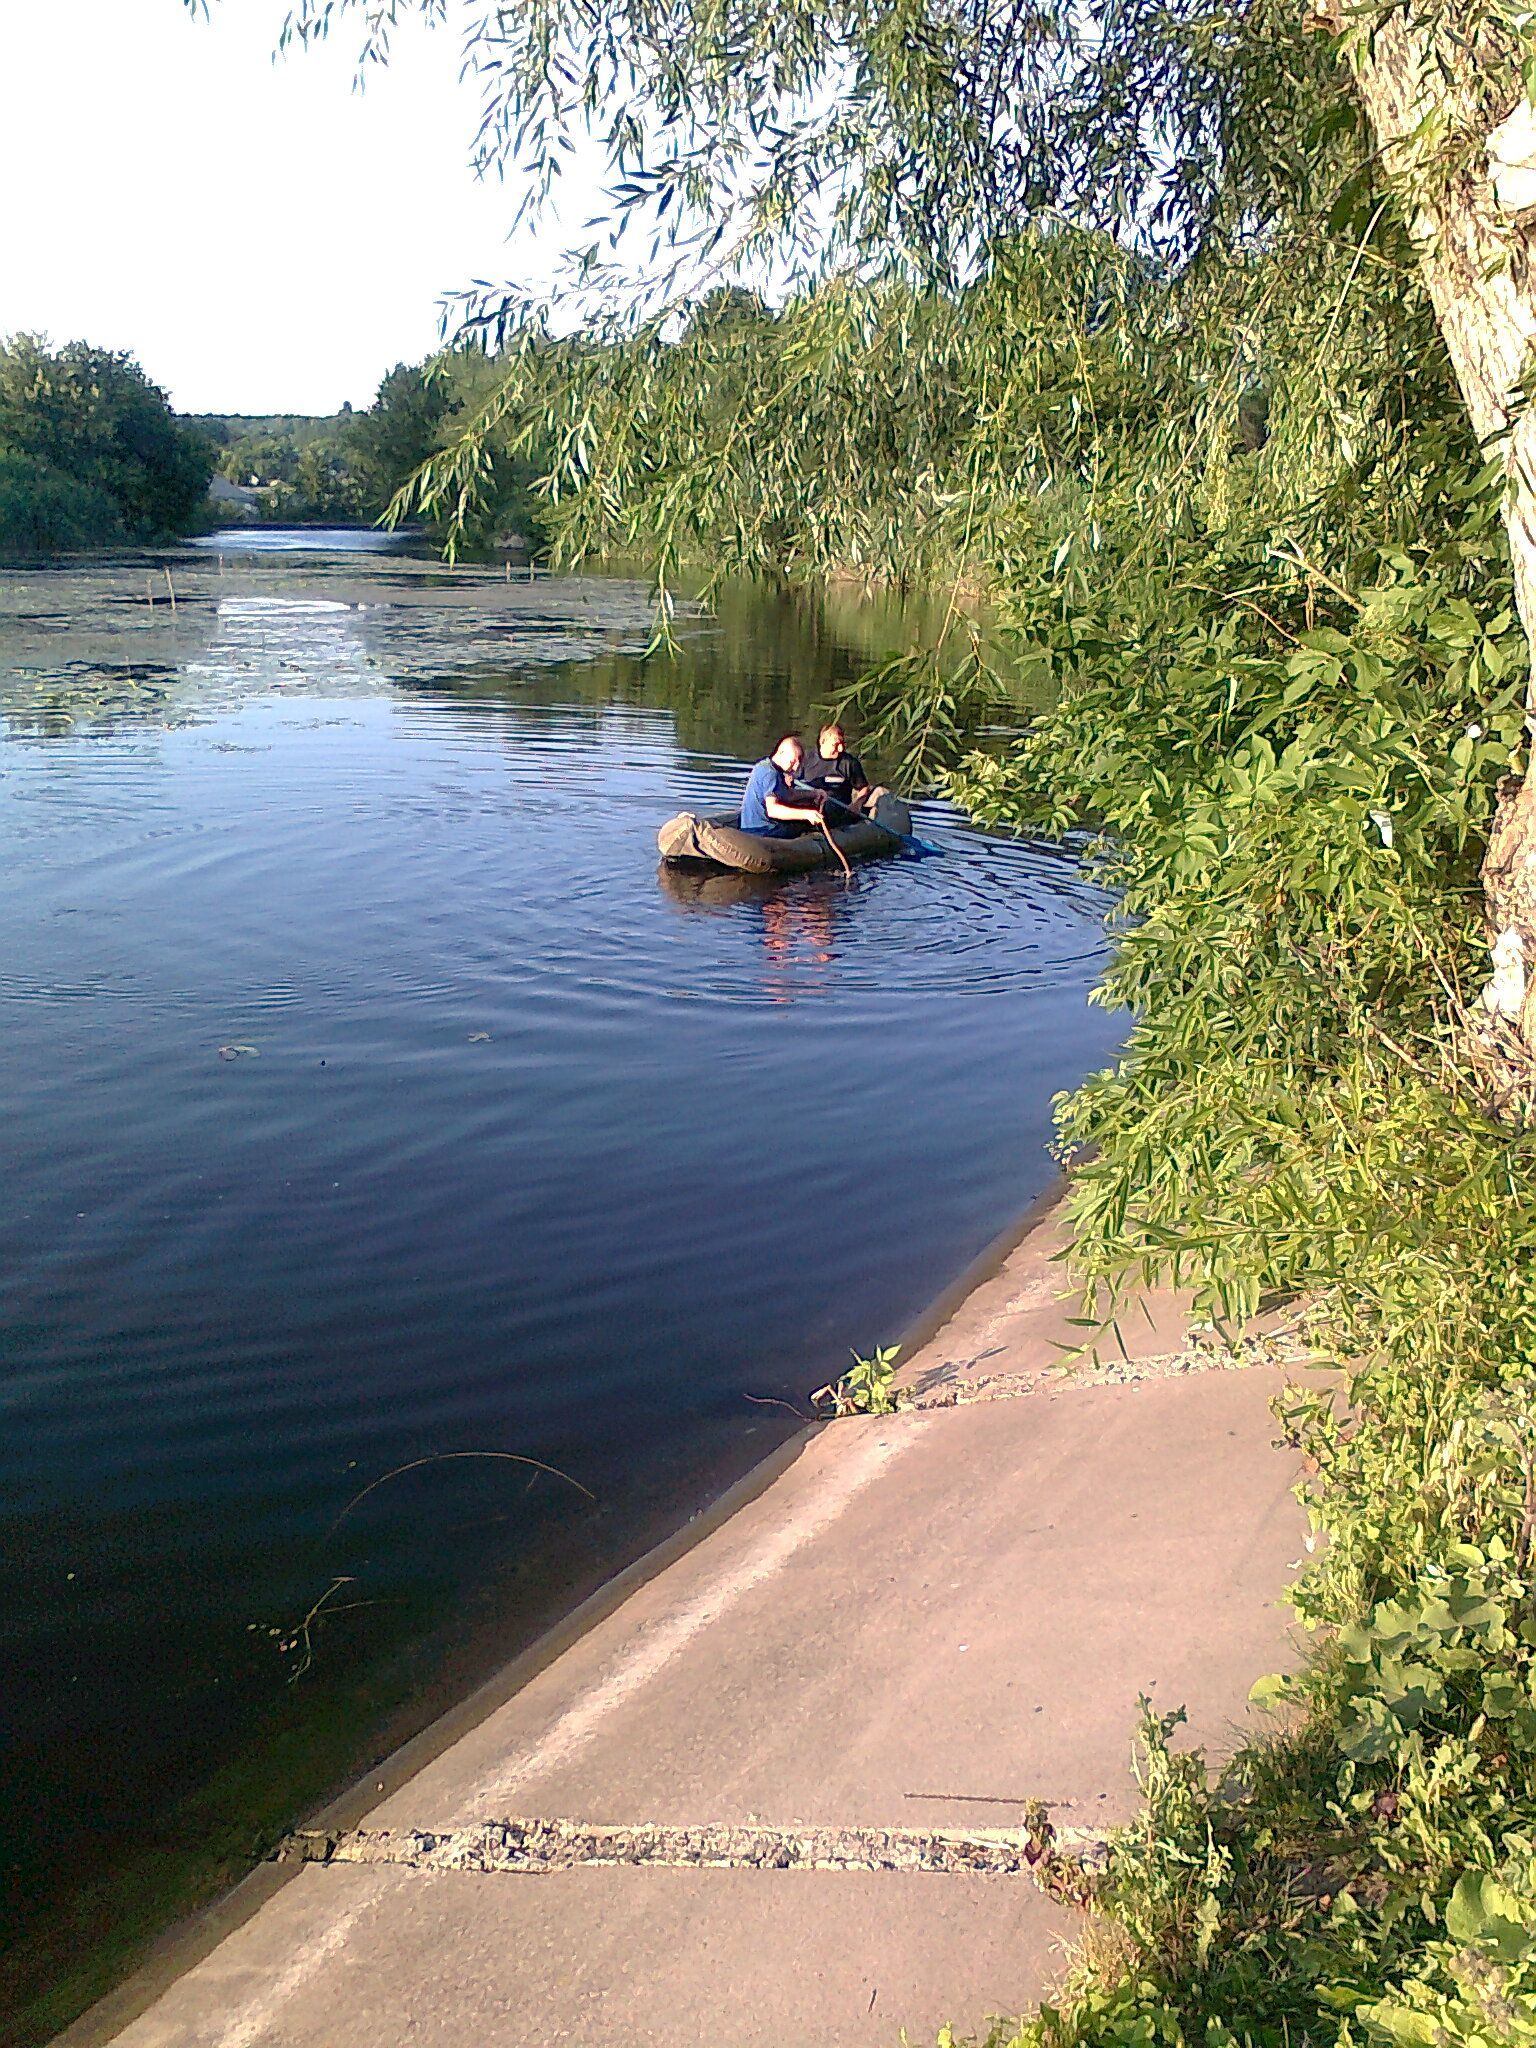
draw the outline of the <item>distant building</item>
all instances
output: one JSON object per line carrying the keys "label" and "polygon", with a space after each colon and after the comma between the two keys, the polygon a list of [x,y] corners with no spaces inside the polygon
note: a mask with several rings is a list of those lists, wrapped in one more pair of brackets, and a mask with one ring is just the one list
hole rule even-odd
{"label": "distant building", "polygon": [[211,480],[208,491],[208,500],[219,507],[221,512],[236,516],[256,518],[260,510],[259,493],[254,489],[230,481],[217,473]]}

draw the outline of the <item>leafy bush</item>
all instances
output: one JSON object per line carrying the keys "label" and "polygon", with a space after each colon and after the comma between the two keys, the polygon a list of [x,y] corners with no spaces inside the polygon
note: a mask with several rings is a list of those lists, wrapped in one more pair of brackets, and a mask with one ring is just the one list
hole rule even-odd
{"label": "leafy bush", "polygon": [[[1477,876],[1499,778],[1520,755],[1526,666],[1486,471],[1442,446],[1416,539],[1369,546],[1319,515],[1305,546],[1238,552],[1184,537],[1136,610],[1075,585],[1068,605],[1020,585],[1007,598],[1017,628],[1059,664],[1064,695],[1020,742],[967,757],[947,785],[983,819],[1018,830],[1095,821],[1094,868],[1119,891],[1117,950],[1098,997],[1132,1017],[1123,1059],[1058,1104],[1082,1265],[1106,1313],[1129,1280],[1180,1279],[1214,1312],[1242,1317],[1273,1291],[1307,1297],[1318,1348],[1342,1382],[1293,1392],[1281,1417],[1312,1468],[1303,1494],[1323,1543],[1294,1600],[1320,1635],[1315,1664],[1277,1693],[1300,1718],[1299,1733],[1248,1749],[1230,1774],[1242,1797],[1215,1799],[1166,1757],[1154,1728],[1148,1808],[1104,1900],[1125,1945],[1101,1950],[1062,2004],[1002,2038],[1035,2048],[1104,2041],[1523,2041],[1532,2038],[1526,1951],[1509,1930],[1531,1904],[1526,1875],[1536,1833],[1536,1626],[1531,1557],[1536,1518],[1536,1212],[1531,1201],[1536,1129],[1527,1098],[1493,1087],[1468,1048],[1485,959]],[[1187,585],[1244,594],[1240,604],[1192,603]]]}
{"label": "leafy bush", "polygon": [[65,474],[36,459],[0,448],[0,554],[42,555],[108,544],[123,537],[123,527],[116,503],[104,492]]}
{"label": "leafy bush", "polygon": [[0,455],[5,459],[4,504],[0,509],[0,546],[22,550],[94,545],[121,538],[136,542],[189,531],[201,511],[212,466],[212,448],[202,435],[176,419],[165,397],[129,356],[73,342],[54,352],[37,336],[19,334],[0,344]]}

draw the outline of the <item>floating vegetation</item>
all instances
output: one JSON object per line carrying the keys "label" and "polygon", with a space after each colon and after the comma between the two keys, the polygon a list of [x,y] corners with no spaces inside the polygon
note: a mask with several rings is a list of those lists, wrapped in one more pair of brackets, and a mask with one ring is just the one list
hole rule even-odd
{"label": "floating vegetation", "polygon": [[446,578],[432,558],[397,556],[386,579],[371,562],[353,567],[340,555],[220,557],[189,546],[174,557],[175,609],[164,596],[164,567],[149,571],[141,559],[109,558],[0,576],[0,729],[13,738],[44,740],[186,726],[272,693],[275,673],[282,693],[335,698],[495,681],[604,653],[642,653],[650,630],[650,597],[645,585],[609,578],[600,586],[563,578],[508,582],[497,571],[460,570]]}

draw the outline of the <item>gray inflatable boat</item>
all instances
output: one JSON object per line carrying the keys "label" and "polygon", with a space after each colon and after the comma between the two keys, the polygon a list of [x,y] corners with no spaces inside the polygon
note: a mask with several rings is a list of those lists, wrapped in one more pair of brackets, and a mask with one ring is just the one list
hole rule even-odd
{"label": "gray inflatable boat", "polygon": [[[741,831],[738,811],[702,816],[684,812],[667,821],[658,832],[658,846],[664,860],[673,863],[695,862],[752,874],[799,873],[835,865],[835,858],[819,828],[785,839]],[[849,861],[888,857],[901,851],[903,837],[911,833],[911,815],[906,803],[889,792],[880,793],[873,818],[833,831],[833,839]]]}

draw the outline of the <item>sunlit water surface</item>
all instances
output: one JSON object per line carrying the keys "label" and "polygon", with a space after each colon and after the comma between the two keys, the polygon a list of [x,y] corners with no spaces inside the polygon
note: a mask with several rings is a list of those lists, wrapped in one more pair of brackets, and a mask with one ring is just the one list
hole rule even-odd
{"label": "sunlit water surface", "polygon": [[1049,1181],[1050,1096],[1109,1055],[1114,1026],[1084,1002],[1100,956],[1102,906],[1060,850],[987,839],[931,805],[917,827],[946,857],[770,883],[658,872],[655,827],[670,811],[733,803],[747,762],[885,645],[889,617],[745,595],[688,628],[678,661],[646,666],[647,593],[618,578],[516,580],[379,550],[373,537],[228,535],[164,559],[0,574],[0,1121],[7,1165],[0,1225],[0,1570],[7,1732],[0,1765],[15,2004],[131,1935],[259,1851],[274,1828],[401,1735],[769,1448],[792,1422],[747,1396],[799,1400],[849,1355],[888,1339]]}

